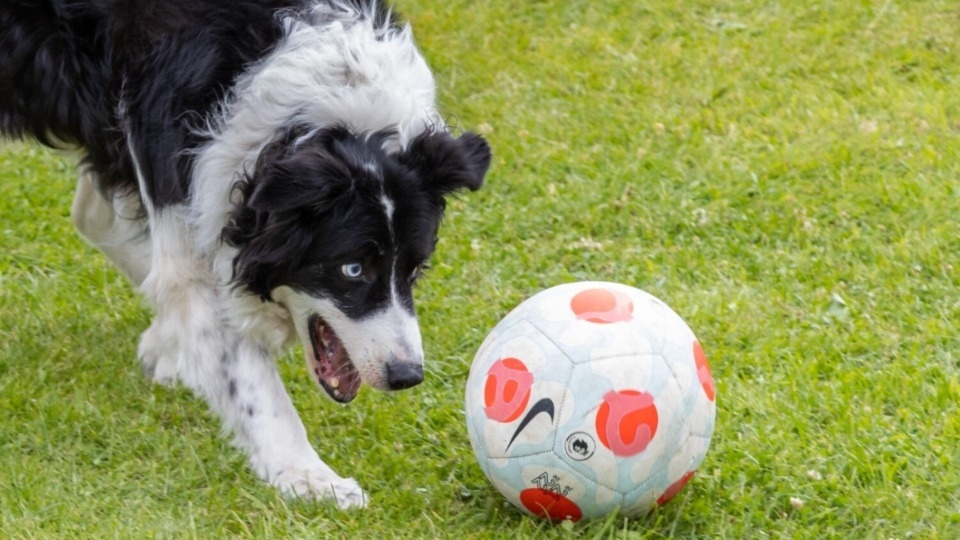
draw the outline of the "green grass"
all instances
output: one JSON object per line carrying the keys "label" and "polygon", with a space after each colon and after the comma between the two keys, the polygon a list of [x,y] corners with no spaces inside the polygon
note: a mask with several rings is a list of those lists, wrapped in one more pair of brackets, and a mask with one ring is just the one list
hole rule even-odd
{"label": "green grass", "polygon": [[[325,505],[285,500],[257,481],[202,403],[185,391],[153,386],[140,375],[134,349],[150,314],[105,259],[78,239],[68,220],[74,160],[17,142],[0,147],[0,529],[9,538],[100,537],[465,537],[960,538],[960,181],[960,4],[949,0],[687,1],[448,2],[400,1],[434,67],[451,124],[485,132],[497,154],[485,189],[451,203],[433,267],[417,294],[429,366],[427,383],[391,397],[367,390],[349,407],[333,406],[314,390],[296,350],[280,366],[314,443],[336,471],[355,475],[373,498],[369,510],[341,513]],[[462,388],[473,353],[488,330],[514,305],[541,288],[576,279],[619,280],[645,289],[668,301],[694,327],[710,358],[719,393],[717,431],[701,471],[676,500],[647,518],[606,520],[556,527],[526,519],[489,487],[471,453],[462,419]]]}

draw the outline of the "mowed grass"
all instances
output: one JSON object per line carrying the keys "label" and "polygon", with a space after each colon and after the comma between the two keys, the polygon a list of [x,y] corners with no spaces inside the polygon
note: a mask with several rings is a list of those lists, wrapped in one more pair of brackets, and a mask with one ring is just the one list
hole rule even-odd
{"label": "mowed grass", "polygon": [[[486,134],[497,154],[485,189],[451,202],[432,270],[416,292],[430,371],[422,387],[390,396],[366,389],[350,407],[335,406],[316,392],[297,349],[280,366],[316,448],[339,473],[355,476],[373,497],[369,510],[343,513],[323,504],[285,500],[254,477],[202,402],[184,390],[154,386],[141,376],[135,358],[137,338],[151,316],[134,292],[100,255],[80,241],[68,221],[75,160],[25,143],[7,143],[0,152],[0,537],[499,538],[503,537],[960,538],[960,225],[960,5],[950,0],[777,2],[761,1],[475,2],[400,1],[398,7],[407,15],[436,74],[450,123]],[[718,389],[718,417],[712,447],[694,480],[674,501],[647,517],[550,526],[524,517],[491,488],[476,464],[463,427],[462,394],[471,358],[487,331],[514,305],[544,287],[579,279],[619,280],[666,299],[692,326],[707,350]]]}

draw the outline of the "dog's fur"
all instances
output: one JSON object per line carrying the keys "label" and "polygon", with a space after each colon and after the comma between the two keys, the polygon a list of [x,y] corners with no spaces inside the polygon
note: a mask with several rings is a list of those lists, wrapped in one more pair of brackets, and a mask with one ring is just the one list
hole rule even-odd
{"label": "dog's fur", "polygon": [[273,357],[300,338],[312,378],[337,402],[351,401],[362,382],[385,391],[406,388],[422,381],[422,347],[412,299],[412,286],[433,249],[447,194],[480,188],[491,158],[487,142],[473,133],[451,136],[436,109],[434,80],[407,27],[375,0],[5,0],[0,6],[0,133],[15,137],[32,136],[53,147],[79,147],[84,154],[72,214],[79,232],[115,262],[152,304],[156,317],[141,338],[138,353],[146,372],[158,382],[182,382],[206,399],[248,454],[254,471],[287,494],[332,499],[341,507],[362,506],[367,498],[354,480],[336,475],[316,454],[278,375]]}

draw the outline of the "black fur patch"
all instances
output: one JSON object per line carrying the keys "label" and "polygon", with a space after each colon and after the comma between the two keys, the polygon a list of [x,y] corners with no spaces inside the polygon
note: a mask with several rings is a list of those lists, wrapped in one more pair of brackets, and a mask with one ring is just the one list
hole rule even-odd
{"label": "black fur patch", "polygon": [[[95,172],[102,192],[136,192],[139,188],[129,150],[133,150],[146,181],[146,195],[157,208],[185,201],[189,191],[195,150],[206,142],[194,129],[203,124],[243,71],[271,52],[283,33],[277,11],[286,9],[297,10],[312,2],[300,0],[3,0],[0,4],[0,133],[16,137],[31,136],[52,147],[79,146],[85,151],[84,163]],[[384,2],[352,0],[340,3],[360,7],[382,25],[396,24]],[[121,127],[130,131],[129,141]]]}

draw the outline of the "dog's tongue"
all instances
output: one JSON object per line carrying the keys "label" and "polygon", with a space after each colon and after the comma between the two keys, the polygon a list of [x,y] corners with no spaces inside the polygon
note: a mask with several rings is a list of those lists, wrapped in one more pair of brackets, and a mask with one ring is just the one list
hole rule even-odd
{"label": "dog's tongue", "polygon": [[361,379],[336,333],[328,326],[322,322],[317,321],[317,337],[314,372],[318,382],[333,400],[343,403],[347,403],[356,397],[361,384]]}

